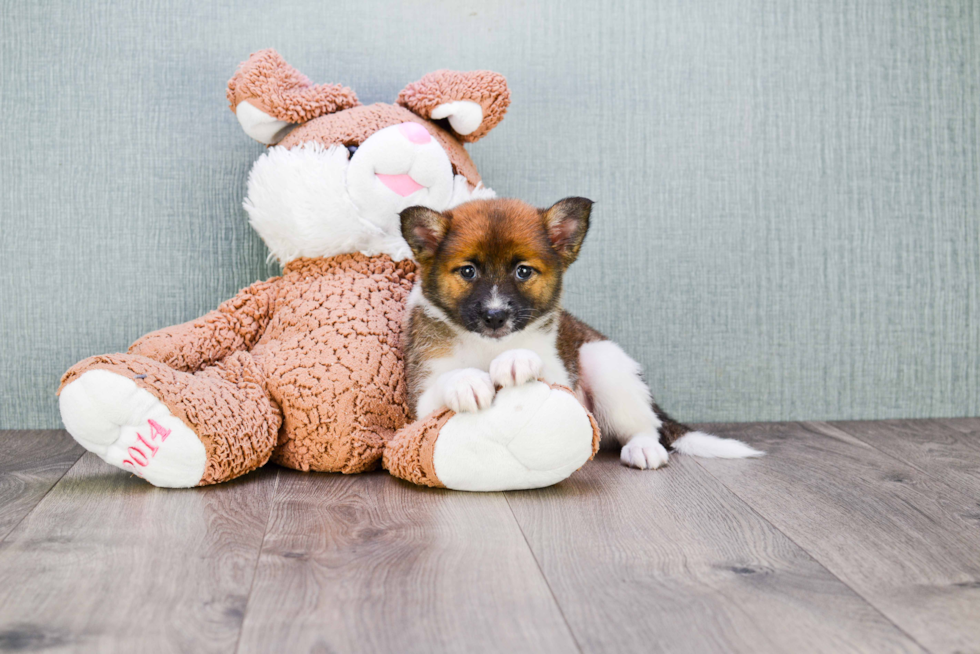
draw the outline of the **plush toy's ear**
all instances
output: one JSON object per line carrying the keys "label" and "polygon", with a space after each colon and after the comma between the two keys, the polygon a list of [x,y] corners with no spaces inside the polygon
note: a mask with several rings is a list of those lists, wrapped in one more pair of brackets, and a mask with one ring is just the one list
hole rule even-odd
{"label": "plush toy's ear", "polygon": [[547,231],[552,244],[561,257],[566,267],[576,260],[588,229],[591,210],[594,201],[579,197],[572,197],[561,200],[542,213]]}
{"label": "plush toy's ear", "polygon": [[429,259],[434,255],[447,232],[451,218],[447,215],[422,206],[412,206],[400,212],[401,228],[402,234],[412,251],[417,261],[421,262]]}
{"label": "plush toy's ear", "polygon": [[510,102],[510,92],[503,75],[489,71],[479,71],[463,72],[447,70],[441,70],[426,75],[420,80],[410,84],[399,93],[398,102],[421,117],[435,120],[448,119],[448,124],[462,141],[473,142],[485,136],[503,117]]}
{"label": "plush toy's ear", "polygon": [[270,145],[282,139],[295,124],[303,123],[319,116],[360,105],[354,91],[340,85],[313,85],[308,78],[287,63],[275,50],[267,49],[252,54],[247,61],[243,62],[228,83],[227,96],[231,109],[236,115],[245,132],[259,142]]}

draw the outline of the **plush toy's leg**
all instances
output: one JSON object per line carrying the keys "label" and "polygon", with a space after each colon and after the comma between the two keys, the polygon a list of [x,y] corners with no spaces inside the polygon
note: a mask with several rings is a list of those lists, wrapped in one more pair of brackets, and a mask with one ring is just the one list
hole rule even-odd
{"label": "plush toy's leg", "polygon": [[75,365],[65,374],[60,391],[61,416],[68,431],[81,445],[112,465],[141,476],[153,485],[165,487],[187,487],[211,484],[232,479],[266,463],[275,445],[281,418],[279,409],[266,394],[263,372],[247,352],[236,352],[216,365],[194,374],[180,372],[147,357],[124,354],[92,357]]}
{"label": "plush toy's leg", "polygon": [[496,491],[545,487],[565,479],[594,455],[599,446],[599,432],[596,422],[569,389],[539,382],[499,390],[491,408],[480,412],[455,414],[446,408],[401,429],[385,447],[384,466],[395,476],[422,485],[472,491]]}

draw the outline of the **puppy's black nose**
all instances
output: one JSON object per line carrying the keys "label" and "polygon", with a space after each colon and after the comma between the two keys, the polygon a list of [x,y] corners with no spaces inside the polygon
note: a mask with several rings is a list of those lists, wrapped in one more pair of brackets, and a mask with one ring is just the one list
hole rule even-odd
{"label": "puppy's black nose", "polygon": [[498,308],[492,309],[485,309],[482,318],[485,325],[492,329],[497,329],[501,327],[506,323],[510,316],[509,310]]}

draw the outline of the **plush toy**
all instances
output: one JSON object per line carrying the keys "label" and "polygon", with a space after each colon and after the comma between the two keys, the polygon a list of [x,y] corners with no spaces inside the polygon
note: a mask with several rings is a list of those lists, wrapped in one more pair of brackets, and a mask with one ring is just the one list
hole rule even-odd
{"label": "plush toy", "polygon": [[418,484],[466,490],[501,490],[547,486],[567,477],[595,454],[599,435],[594,419],[569,390],[539,382],[502,390],[489,410],[459,416],[446,409],[412,422],[406,396],[400,341],[405,307],[415,280],[415,265],[399,229],[399,211],[416,204],[442,211],[471,199],[491,197],[462,143],[483,137],[501,120],[510,100],[504,77],[490,72],[435,71],[403,89],[396,104],[360,105],[353,91],[339,85],[313,85],[271,49],[252,54],[228,83],[227,98],[246,134],[271,147],[252,166],[244,205],[252,225],[284,268],[282,276],[253,284],[212,312],[190,322],[153,332],[137,340],[126,353],[89,357],[66,372],[59,390],[63,424],[80,444],[106,461],[161,487],[187,487],[219,483],[247,473],[269,461],[300,470],[357,473],[375,468],[380,460],[392,474]]}

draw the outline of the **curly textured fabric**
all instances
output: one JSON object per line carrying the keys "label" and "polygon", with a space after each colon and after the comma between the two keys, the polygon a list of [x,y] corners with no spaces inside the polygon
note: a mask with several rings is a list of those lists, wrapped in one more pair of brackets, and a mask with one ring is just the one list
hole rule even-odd
{"label": "curly textured fabric", "polygon": [[588,416],[593,431],[592,450],[592,454],[589,460],[592,460],[600,447],[601,434],[600,429],[596,420],[592,413],[588,411]]}
{"label": "curly textured fabric", "polygon": [[383,467],[394,476],[418,485],[441,488],[446,486],[438,479],[433,460],[435,445],[441,430],[445,423],[456,414],[448,409],[442,409],[424,419],[410,424],[398,431],[386,446],[383,458]]}
{"label": "curly textured fabric", "polygon": [[162,363],[141,355],[120,354],[91,357],[76,364],[63,375],[60,390],[89,370],[101,369],[132,379],[137,385],[153,394],[178,418],[193,430],[205,447],[206,457],[205,471],[199,485],[207,485],[230,480],[265,464],[273,452],[281,419],[280,410],[271,400],[267,391],[265,377],[260,367],[247,352],[235,352],[217,364],[193,374],[176,370]]}
{"label": "curly textured fabric", "polygon": [[479,173],[464,147],[456,137],[429,120],[425,120],[403,107],[381,103],[356,107],[340,113],[322,116],[294,129],[277,144],[281,147],[292,148],[313,140],[326,147],[333,145],[359,145],[371,135],[383,128],[406,122],[415,122],[425,127],[444,149],[456,174],[463,175],[471,185],[476,186],[481,180]]}
{"label": "curly textured fabric", "polygon": [[396,263],[386,256],[368,257],[356,253],[324,259],[299,258],[287,264],[281,281],[276,311],[262,338],[251,352],[266,370],[270,395],[283,408],[284,423],[273,460],[295,469],[355,473],[372,468],[381,457],[385,442],[408,421],[401,338],[405,303],[415,279],[415,263],[406,260]]}
{"label": "curly textured fabric", "polygon": [[307,77],[291,66],[274,49],[266,49],[251,54],[248,60],[242,63],[228,83],[226,94],[231,110],[235,112],[239,103],[246,100],[254,107],[280,120],[291,123],[301,123],[323,115],[361,105],[355,93],[350,89],[339,84],[331,85],[314,85]]}
{"label": "curly textured fabric", "polygon": [[411,260],[396,262],[386,256],[367,257],[358,253],[328,258],[300,258],[286,265],[283,276],[255,284],[200,319],[152,333],[135,342],[129,354],[94,357],[75,365],[62,379],[62,388],[88,370],[101,368],[136,380],[137,385],[151,392],[202,439],[208,455],[205,483],[214,483],[245,473],[270,459],[294,469],[354,473],[373,468],[382,456],[385,444],[408,420],[401,339],[405,303],[415,281],[415,264]]}
{"label": "curly textured fabric", "polygon": [[[356,473],[374,468],[380,459],[393,475],[420,485],[444,487],[434,465],[435,444],[446,422],[455,414],[447,409],[411,424],[401,343],[406,301],[416,279],[416,264],[409,260],[397,262],[384,255],[346,254],[328,258],[299,258],[286,265],[282,276],[254,284],[202,318],[146,335],[133,344],[129,353],[92,357],[73,366],[62,379],[62,388],[90,370],[101,369],[127,378],[156,397],[202,441],[206,456],[202,486],[235,478],[271,460],[298,470]],[[595,419],[588,414],[593,433],[592,454],[599,448],[599,430]],[[550,385],[573,395],[567,387]]]}
{"label": "curly textured fabric", "polygon": [[221,304],[217,309],[189,322],[152,332],[142,337],[130,346],[128,353],[146,356],[181,371],[194,372],[209,366],[239,350],[250,350],[264,332],[274,310],[278,286],[280,281],[278,277],[258,282],[242,290],[234,297]]}
{"label": "curly textured fabric", "polygon": [[[128,353],[92,357],[75,365],[64,376],[59,391],[88,371],[103,370],[126,379],[151,395],[187,427],[184,440],[197,436],[204,449],[203,485],[229,480],[273,460],[294,469],[354,473],[371,469],[382,459],[391,473],[418,484],[445,487],[434,471],[435,442],[453,413],[446,409],[410,425],[401,342],[405,305],[417,275],[413,261],[396,262],[384,255],[344,254],[328,258],[298,258],[288,263],[282,276],[253,284],[203,317],[148,334],[134,342]],[[422,125],[444,149],[455,172],[475,187],[480,183],[480,175],[460,140],[475,141],[500,121],[510,99],[503,77],[492,73],[435,73],[403,90],[398,105],[377,104],[363,108],[351,90],[336,84],[315,86],[271,49],[254,53],[229,82],[226,95],[233,112],[243,100],[274,118],[299,125],[279,142],[286,149],[314,141],[324,146],[360,144],[381,129],[408,121]],[[453,100],[479,101],[485,117],[478,131],[463,138],[429,119],[436,104]],[[590,417],[596,444],[599,440],[596,422]]]}
{"label": "curly textured fabric", "polygon": [[504,77],[498,73],[483,70],[467,72],[440,70],[425,75],[422,79],[407,86],[399,94],[397,102],[424,118],[430,118],[432,110],[439,105],[448,102],[466,100],[480,104],[483,111],[483,121],[475,131],[468,135],[456,135],[461,141],[472,142],[479,140],[501,121],[510,103],[510,91]]}

